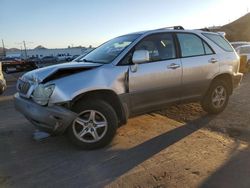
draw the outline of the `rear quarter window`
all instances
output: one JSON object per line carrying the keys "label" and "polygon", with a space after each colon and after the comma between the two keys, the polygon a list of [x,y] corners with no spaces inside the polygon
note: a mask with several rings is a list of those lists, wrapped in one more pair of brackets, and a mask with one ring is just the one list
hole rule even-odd
{"label": "rear quarter window", "polygon": [[227,40],[222,36],[218,34],[208,33],[203,33],[203,35],[209,39],[225,51],[229,52],[233,52],[234,51],[233,49]]}

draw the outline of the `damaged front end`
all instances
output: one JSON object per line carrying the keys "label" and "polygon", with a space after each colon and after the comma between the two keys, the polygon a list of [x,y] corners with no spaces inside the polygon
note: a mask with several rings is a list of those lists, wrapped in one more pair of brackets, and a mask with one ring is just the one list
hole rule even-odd
{"label": "damaged front end", "polygon": [[62,64],[44,68],[32,71],[27,73],[20,78],[17,83],[17,89],[18,93],[14,97],[14,101],[16,109],[20,112],[34,125],[39,129],[53,134],[58,133],[64,132],[76,117],[76,114],[70,110],[60,105],[54,104],[49,104],[52,95],[55,91],[55,88],[58,87],[54,81],[83,71],[90,70],[101,65],[97,64],[77,63],[65,63],[67,64]]}
{"label": "damaged front end", "polygon": [[84,71],[92,69],[96,67],[100,66],[100,64],[75,63],[64,63],[66,64],[61,64],[35,70],[27,73],[20,78],[17,83],[17,90],[19,93],[21,97],[28,98],[32,98],[34,102],[35,102],[41,105],[47,105],[50,98],[55,88],[56,87],[54,83],[50,83],[50,81],[56,80],[74,74]]}
{"label": "damaged front end", "polygon": [[91,91],[111,91],[117,95],[125,93],[127,91],[126,87],[129,86],[126,84],[128,77],[127,78],[128,67],[124,66],[115,66],[111,64],[104,65],[93,63],[67,63],[65,64],[57,65],[40,69],[26,73],[23,77],[18,80],[17,88],[18,92],[15,96],[14,99],[16,109],[20,112],[34,125],[41,130],[48,132],[59,133],[64,132],[77,116],[74,112],[70,110],[70,105],[64,105],[69,104],[76,98]]}
{"label": "damaged front end", "polygon": [[65,108],[56,105],[48,107],[49,106],[45,107],[35,103],[33,101],[26,99],[22,97],[17,93],[16,95],[15,93],[14,100],[15,108],[20,112],[36,127],[40,130],[55,134],[63,133],[76,117],[77,115],[73,112]]}

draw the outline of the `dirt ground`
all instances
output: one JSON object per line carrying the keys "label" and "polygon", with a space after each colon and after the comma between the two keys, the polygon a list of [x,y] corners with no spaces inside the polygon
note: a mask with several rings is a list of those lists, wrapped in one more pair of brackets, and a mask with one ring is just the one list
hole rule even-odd
{"label": "dirt ground", "polygon": [[35,130],[31,124],[20,114],[14,110],[12,95],[15,91],[15,79],[9,79],[9,87],[6,93],[0,97],[0,187],[128,187],[138,188],[147,187],[157,188],[168,187],[250,187],[250,146],[250,74],[244,76],[243,84],[235,91],[226,110],[222,114],[215,116],[210,116],[203,112],[198,103],[173,106],[159,112],[130,119],[126,125],[118,129],[118,133],[111,145],[105,148],[93,151],[81,151],[70,144],[65,136],[51,137],[46,140],[38,142],[32,139],[32,134]]}
{"label": "dirt ground", "polygon": [[[210,116],[212,120],[205,128],[225,134],[232,138],[248,142],[250,142],[250,74],[246,74],[242,83],[239,88],[236,89],[230,99],[229,105],[224,112],[214,117]],[[206,113],[204,112],[199,104],[185,104],[181,105],[173,106],[158,113],[160,114],[184,123],[191,122],[199,118],[205,117]]]}

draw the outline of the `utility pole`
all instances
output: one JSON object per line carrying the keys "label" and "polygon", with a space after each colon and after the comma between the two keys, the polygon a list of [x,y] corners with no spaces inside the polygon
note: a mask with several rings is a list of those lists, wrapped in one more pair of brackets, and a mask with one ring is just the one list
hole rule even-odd
{"label": "utility pole", "polygon": [[2,38],[2,42],[3,52],[3,56],[6,57],[6,52],[4,42]]}
{"label": "utility pole", "polygon": [[27,53],[26,44],[24,40],[23,42],[25,54],[25,59],[27,59]]}

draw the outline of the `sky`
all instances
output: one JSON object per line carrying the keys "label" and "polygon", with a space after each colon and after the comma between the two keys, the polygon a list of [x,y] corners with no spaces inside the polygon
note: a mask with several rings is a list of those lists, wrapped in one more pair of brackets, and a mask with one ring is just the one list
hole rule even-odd
{"label": "sky", "polygon": [[3,39],[6,48],[21,48],[22,41],[26,41],[27,48],[33,48],[39,45],[49,48],[61,48],[71,46],[97,46],[110,39],[128,33],[177,25],[182,25],[184,28],[191,29],[223,25],[235,20],[250,11],[250,0],[185,0],[96,0],[0,0],[0,39]]}

